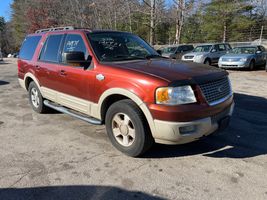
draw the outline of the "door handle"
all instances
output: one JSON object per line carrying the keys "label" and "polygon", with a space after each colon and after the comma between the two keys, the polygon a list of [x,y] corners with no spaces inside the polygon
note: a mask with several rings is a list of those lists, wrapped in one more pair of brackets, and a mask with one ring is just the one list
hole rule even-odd
{"label": "door handle", "polygon": [[60,75],[65,76],[67,75],[65,70],[60,70]]}

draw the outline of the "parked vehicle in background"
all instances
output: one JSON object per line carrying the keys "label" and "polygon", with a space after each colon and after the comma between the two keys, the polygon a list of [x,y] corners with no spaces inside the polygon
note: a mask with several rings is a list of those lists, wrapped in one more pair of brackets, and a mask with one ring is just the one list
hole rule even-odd
{"label": "parked vehicle in background", "polygon": [[179,45],[177,46],[171,46],[165,47],[160,49],[163,57],[165,57],[175,59],[181,59],[183,55],[187,53],[192,51],[194,49],[193,45]]}
{"label": "parked vehicle in background", "polygon": [[131,33],[111,31],[95,31],[66,27],[42,30],[27,36],[22,45],[18,61],[18,76],[20,85],[28,91],[30,103],[35,112],[44,113],[49,107],[96,125],[105,124],[109,138],[114,146],[123,153],[132,156],[139,156],[151,147],[154,142],[168,144],[181,144],[194,141],[227,127],[234,108],[233,94],[227,71],[212,67],[200,65],[193,63],[180,63],[162,57],[155,50],[139,37]]}
{"label": "parked vehicle in background", "polygon": [[17,58],[19,53],[17,51],[16,53],[8,54],[8,56],[6,57],[11,58]]}
{"label": "parked vehicle in background", "polygon": [[217,64],[219,60],[219,58],[225,54],[226,54],[227,51],[231,50],[231,48],[230,44],[226,43],[219,43],[215,44],[204,44],[196,46],[193,51],[182,56],[182,60],[185,61],[200,63],[201,63],[209,65]]}
{"label": "parked vehicle in background", "polygon": [[220,58],[218,64],[220,68],[224,68],[228,69],[233,68],[237,69],[240,68],[245,68],[251,70],[255,69],[257,67],[266,65],[266,58],[267,54],[265,49],[264,47],[260,45],[255,45],[257,46],[244,46],[236,47],[231,50],[225,55]]}
{"label": "parked vehicle in background", "polygon": [[3,61],[3,55],[1,51],[1,48],[0,50],[0,61]]}

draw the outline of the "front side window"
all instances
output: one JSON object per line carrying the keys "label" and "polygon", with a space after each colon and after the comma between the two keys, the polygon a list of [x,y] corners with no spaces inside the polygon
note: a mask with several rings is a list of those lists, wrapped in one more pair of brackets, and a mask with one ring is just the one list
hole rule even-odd
{"label": "front side window", "polygon": [[137,36],[127,33],[110,32],[106,33],[100,33],[92,33],[88,34],[88,37],[96,55],[100,61],[121,61],[125,60],[144,59],[155,57],[161,57],[152,47],[150,47],[147,43]]}
{"label": "front side window", "polygon": [[39,42],[41,38],[41,36],[28,36],[24,41],[19,54],[19,58],[27,60],[31,60],[33,56]]}
{"label": "front side window", "polygon": [[63,37],[63,35],[50,35],[47,39],[44,45],[40,55],[40,59],[41,61],[54,62],[59,62],[59,51]]}
{"label": "front side window", "polygon": [[86,60],[88,56],[89,55],[84,42],[81,36],[82,35],[74,34],[68,34],[66,38],[64,47],[63,49],[63,53],[72,52],[83,52],[85,57],[84,59]]}

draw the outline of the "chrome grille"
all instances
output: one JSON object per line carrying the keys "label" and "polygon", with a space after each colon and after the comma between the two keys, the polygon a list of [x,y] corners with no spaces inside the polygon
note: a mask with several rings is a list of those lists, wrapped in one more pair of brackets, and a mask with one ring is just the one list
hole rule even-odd
{"label": "chrome grille", "polygon": [[239,62],[240,60],[240,58],[222,58],[222,61],[229,62]]}
{"label": "chrome grille", "polygon": [[230,82],[228,78],[229,77],[223,77],[225,78],[214,81],[202,84],[200,84],[200,87],[202,92],[206,99],[210,106],[211,105],[215,105],[225,100],[230,97],[231,93],[232,94]]}
{"label": "chrome grille", "polygon": [[185,59],[193,59],[195,57],[193,56],[184,56]]}

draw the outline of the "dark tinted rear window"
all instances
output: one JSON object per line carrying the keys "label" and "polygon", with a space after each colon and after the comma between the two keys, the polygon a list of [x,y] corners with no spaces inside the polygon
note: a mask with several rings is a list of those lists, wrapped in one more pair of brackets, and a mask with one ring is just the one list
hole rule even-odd
{"label": "dark tinted rear window", "polygon": [[61,40],[62,42],[63,35],[50,35],[48,39],[46,41],[41,53],[40,58],[41,61],[58,62],[59,60],[59,49],[61,45]]}
{"label": "dark tinted rear window", "polygon": [[41,38],[41,36],[28,36],[30,37],[26,37],[26,39],[24,41],[20,51],[19,57],[22,59],[27,60],[31,60],[33,56],[39,42]]}

